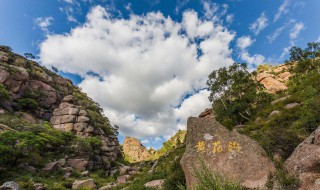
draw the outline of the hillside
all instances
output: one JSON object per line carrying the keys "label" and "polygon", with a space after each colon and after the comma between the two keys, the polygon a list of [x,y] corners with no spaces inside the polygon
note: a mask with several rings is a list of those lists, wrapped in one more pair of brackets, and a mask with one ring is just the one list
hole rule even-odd
{"label": "hillside", "polygon": [[[79,173],[86,171],[95,172],[99,170],[109,173],[117,160],[121,160],[121,154],[115,129],[110,124],[109,120],[102,113],[102,109],[84,93],[69,80],[64,78],[32,61],[12,52],[10,48],[5,46],[0,46],[0,164],[0,184],[10,179],[19,183],[22,189],[31,189],[35,183],[41,183],[49,189],[69,189],[74,180],[83,178]],[[50,179],[45,178],[50,175]]]}

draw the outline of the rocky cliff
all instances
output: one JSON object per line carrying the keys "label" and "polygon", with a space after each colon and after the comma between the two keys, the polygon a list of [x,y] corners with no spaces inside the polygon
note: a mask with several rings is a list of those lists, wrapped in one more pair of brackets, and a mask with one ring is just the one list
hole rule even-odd
{"label": "rocky cliff", "polygon": [[131,137],[125,137],[125,139],[123,145],[123,152],[125,156],[126,159],[130,162],[139,162],[147,160],[151,157],[150,156],[154,154],[154,150],[153,149],[149,151],[141,143],[138,139]]}
{"label": "rocky cliff", "polygon": [[[69,155],[65,151],[61,157],[67,157],[82,158],[88,161],[87,169],[91,169],[102,168],[106,169],[110,168],[110,163],[116,160],[121,154],[117,137],[107,118],[102,114],[102,110],[97,103],[93,101],[69,80],[64,78],[32,61],[12,52],[10,48],[5,46],[0,46],[0,125],[3,132],[9,131],[5,129],[10,129],[19,132],[29,131],[33,124],[40,127],[47,125],[59,131],[66,132],[74,135],[79,139],[76,143],[65,145],[71,148],[75,146],[77,151]],[[85,146],[97,145],[94,149],[80,150],[79,146],[85,147]],[[89,143],[89,145],[79,144],[80,140],[82,142]],[[21,120],[26,122],[12,122]]]}

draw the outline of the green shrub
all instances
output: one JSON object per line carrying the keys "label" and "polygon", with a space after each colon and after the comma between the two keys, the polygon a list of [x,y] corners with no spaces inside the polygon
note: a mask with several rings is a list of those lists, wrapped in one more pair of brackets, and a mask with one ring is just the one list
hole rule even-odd
{"label": "green shrub", "polygon": [[23,99],[19,99],[17,102],[20,109],[25,110],[36,110],[39,106],[36,100],[29,98],[21,98]]}
{"label": "green shrub", "polygon": [[6,100],[10,100],[11,98],[10,94],[5,87],[1,84],[0,85],[0,103],[6,101]]}

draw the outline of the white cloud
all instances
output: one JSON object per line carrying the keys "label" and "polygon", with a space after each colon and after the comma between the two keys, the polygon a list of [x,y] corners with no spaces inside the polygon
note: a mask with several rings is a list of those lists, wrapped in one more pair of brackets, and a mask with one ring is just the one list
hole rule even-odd
{"label": "white cloud", "polygon": [[265,57],[263,55],[257,54],[251,55],[246,51],[242,52],[240,55],[241,59],[245,61],[245,62],[249,64],[258,65],[264,63]]}
{"label": "white cloud", "polygon": [[318,38],[318,39],[315,41],[320,42],[320,34]]}
{"label": "white cloud", "polygon": [[289,9],[288,11],[288,8],[291,2],[291,0],[284,0],[284,2],[282,3],[274,17],[274,20],[272,21],[277,22],[275,21],[279,20],[280,17],[288,13]]}
{"label": "white cloud", "polygon": [[250,38],[252,37],[248,36],[243,36],[237,39],[237,43],[236,44],[239,49],[243,50],[247,48],[252,45],[252,44],[256,41]]}
{"label": "white cloud", "polygon": [[[40,57],[43,65],[56,67],[63,71],[81,75],[84,79],[79,86],[92,98],[101,105],[110,121],[120,127],[120,134],[124,136],[132,136],[143,139],[160,137],[165,140],[175,133],[178,129],[185,128],[186,118],[192,114],[196,116],[207,107],[211,105],[208,100],[208,92],[199,90],[206,87],[207,76],[215,69],[232,64],[231,53],[229,46],[235,35],[219,23],[208,19],[199,18],[195,11],[187,11],[183,13],[182,22],[176,22],[159,12],[152,12],[142,16],[132,14],[128,19],[111,17],[109,12],[100,6],[96,6],[89,12],[85,23],[76,27],[66,34],[51,34],[40,44]],[[100,77],[87,74],[89,72],[96,73]],[[193,94],[189,98],[185,99],[186,94]],[[203,52],[199,57],[198,51]],[[201,42],[196,41],[200,38]],[[183,106],[189,105],[194,107]]]}
{"label": "white cloud", "polygon": [[226,20],[228,24],[231,24],[232,23],[234,19],[234,15],[233,14],[229,14],[226,16]]}
{"label": "white cloud", "polygon": [[269,43],[273,43],[280,35],[284,30],[288,28],[291,24],[297,22],[293,19],[291,19],[291,20],[285,23],[280,27],[275,30],[272,34],[267,36],[267,38],[269,42]]}
{"label": "white cloud", "polygon": [[47,33],[48,32],[48,28],[52,23],[53,20],[55,20],[51,17],[40,17],[35,19],[34,18],[34,23],[43,31]]}
{"label": "white cloud", "polygon": [[250,25],[249,29],[256,35],[258,35],[262,30],[268,26],[268,18],[265,16],[265,12],[262,12],[260,16],[255,22]]}
{"label": "white cloud", "polygon": [[301,22],[299,22],[294,25],[294,26],[290,31],[290,39],[295,39],[299,36],[300,32],[304,29],[304,24]]}
{"label": "white cloud", "polygon": [[236,44],[240,51],[239,56],[242,60],[249,64],[256,65],[262,64],[264,62],[265,58],[265,57],[259,54],[250,55],[247,49],[249,47],[256,41],[249,36],[243,36],[239,38],[238,39]]}

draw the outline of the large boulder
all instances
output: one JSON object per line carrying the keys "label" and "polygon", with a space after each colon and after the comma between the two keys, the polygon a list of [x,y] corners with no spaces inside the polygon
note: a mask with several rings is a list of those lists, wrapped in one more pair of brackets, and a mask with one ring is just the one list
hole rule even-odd
{"label": "large boulder", "polygon": [[85,180],[78,180],[74,181],[74,183],[72,185],[72,189],[88,189],[93,190],[97,189],[97,187],[93,180],[94,179],[89,179]]}
{"label": "large boulder", "polygon": [[320,125],[313,133],[296,148],[290,157],[286,160],[284,165],[288,172],[292,175],[300,179],[301,183],[300,190],[313,190],[320,189],[320,185],[319,181],[320,175]]}
{"label": "large boulder", "polygon": [[20,189],[18,183],[17,183],[13,181],[7,181],[9,182],[5,182],[1,187],[0,185],[0,190],[18,190]]}
{"label": "large boulder", "polygon": [[214,173],[225,176],[229,179],[238,182],[243,186],[249,188],[256,188],[265,189],[269,177],[276,169],[271,161],[267,156],[266,152],[254,141],[248,137],[237,132],[232,132],[228,130],[215,120],[214,115],[205,117],[199,118],[193,117],[189,117],[187,125],[186,150],[180,162],[185,173],[188,189],[193,189],[197,183],[197,179],[195,176],[195,171],[201,171],[205,166]]}

